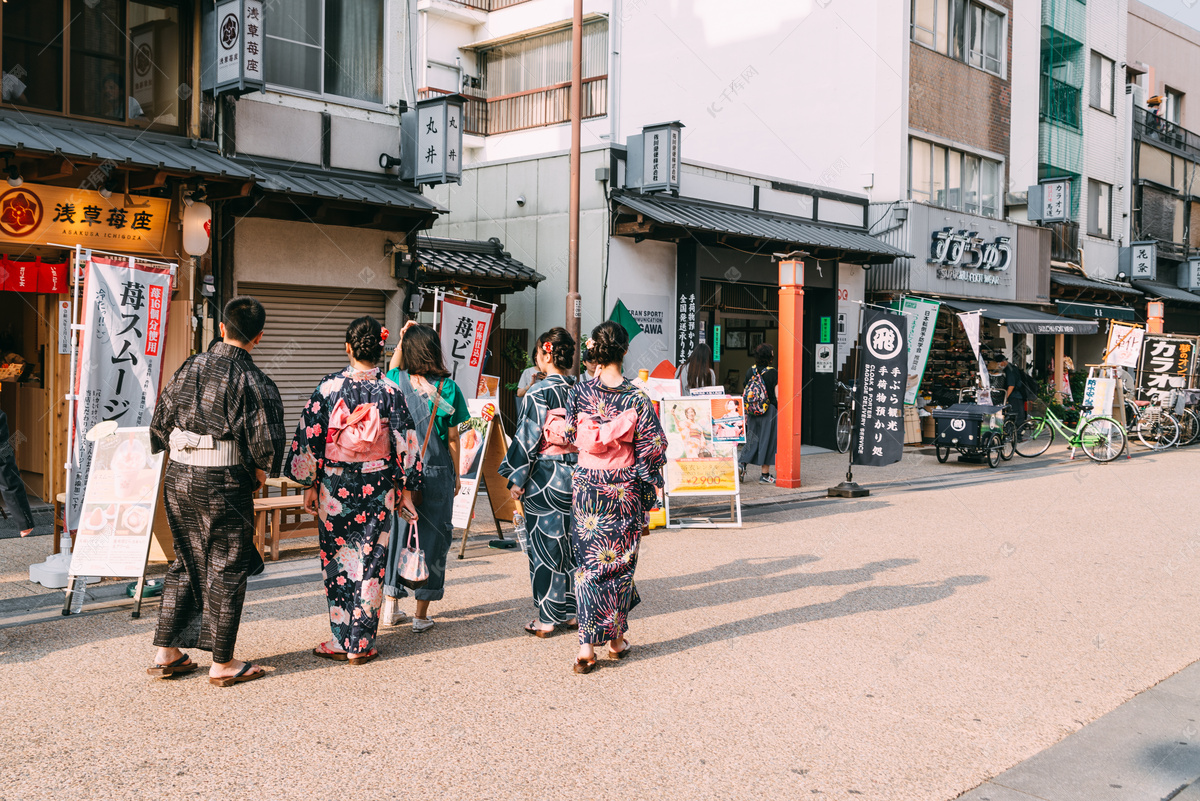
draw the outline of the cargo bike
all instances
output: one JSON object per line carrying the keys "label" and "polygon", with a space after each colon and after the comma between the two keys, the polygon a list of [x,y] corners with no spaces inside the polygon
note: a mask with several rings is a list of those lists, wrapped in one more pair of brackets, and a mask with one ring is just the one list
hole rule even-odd
{"label": "cargo bike", "polygon": [[945,464],[953,450],[957,450],[966,461],[984,461],[991,468],[997,468],[1001,460],[1007,461],[1013,457],[1016,431],[1013,422],[1006,419],[1005,414],[1008,406],[959,402],[944,409],[931,410],[936,425],[935,448],[938,461]]}

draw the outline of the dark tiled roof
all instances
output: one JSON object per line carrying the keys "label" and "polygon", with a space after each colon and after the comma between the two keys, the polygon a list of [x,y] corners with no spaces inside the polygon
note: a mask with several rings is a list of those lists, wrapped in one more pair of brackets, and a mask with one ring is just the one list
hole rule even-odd
{"label": "dark tiled roof", "polygon": [[135,167],[211,177],[249,179],[253,176],[250,170],[219,154],[213,146],[185,137],[136,129],[3,111],[0,115],[0,149],[58,155],[70,160],[112,162],[118,166]]}
{"label": "dark tiled roof", "polygon": [[417,242],[417,257],[421,272],[427,277],[449,277],[467,280],[485,278],[488,284],[512,286],[516,290],[540,283],[545,277],[503,251],[503,245],[496,238],[486,241],[474,241],[432,237],[420,235]]}
{"label": "dark tiled roof", "polygon": [[1200,295],[1195,294],[1171,284],[1155,281],[1133,280],[1133,285],[1150,297],[1158,297],[1165,300],[1187,304],[1200,305]]}
{"label": "dark tiled roof", "polygon": [[1051,281],[1061,286],[1098,291],[1104,291],[1134,297],[1139,297],[1144,293],[1126,284],[1099,281],[1074,274],[1056,271],[1051,271]]}
{"label": "dark tiled roof", "polygon": [[255,173],[258,187],[266,191],[337,200],[342,200],[430,212],[442,212],[439,207],[416,191],[400,184],[396,179],[381,175],[347,173],[286,165],[243,157],[238,160]]}
{"label": "dark tiled roof", "polygon": [[866,233],[787,216],[687,199],[615,191],[612,196],[619,204],[660,223],[691,229],[738,235],[807,247],[842,251],[870,256],[872,261],[890,261],[897,258],[913,258],[909,254]]}

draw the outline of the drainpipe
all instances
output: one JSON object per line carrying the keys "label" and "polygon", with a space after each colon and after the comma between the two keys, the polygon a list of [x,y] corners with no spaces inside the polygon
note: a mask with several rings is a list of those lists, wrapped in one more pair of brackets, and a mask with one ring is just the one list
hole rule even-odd
{"label": "drainpipe", "polygon": [[[566,299],[566,328],[576,342],[580,342],[581,316],[581,297],[579,291],[579,244],[580,206],[582,71],[582,34],[583,0],[574,0],[574,11],[572,33],[572,80],[570,102],[571,132],[569,204],[568,288]],[[573,374],[578,374],[578,348],[576,348]]]}

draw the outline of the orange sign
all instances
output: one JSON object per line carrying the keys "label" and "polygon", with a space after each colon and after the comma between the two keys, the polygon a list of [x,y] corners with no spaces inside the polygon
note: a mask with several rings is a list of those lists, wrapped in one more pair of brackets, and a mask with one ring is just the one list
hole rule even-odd
{"label": "orange sign", "polygon": [[78,245],[131,253],[162,254],[171,203],[168,199],[140,197],[133,199],[138,206],[125,208],[123,195],[115,194],[106,199],[99,192],[76,188],[44,186],[26,183],[19,187],[6,187],[0,183],[0,242],[34,245]]}

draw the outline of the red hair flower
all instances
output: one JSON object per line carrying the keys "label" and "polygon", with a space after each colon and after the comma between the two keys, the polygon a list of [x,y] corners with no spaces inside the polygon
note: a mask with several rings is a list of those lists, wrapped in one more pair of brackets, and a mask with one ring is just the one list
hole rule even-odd
{"label": "red hair flower", "polygon": [[390,334],[389,330],[385,326],[381,330],[381,344],[386,343],[389,338]]}

